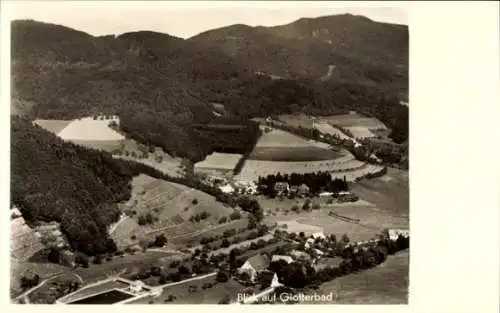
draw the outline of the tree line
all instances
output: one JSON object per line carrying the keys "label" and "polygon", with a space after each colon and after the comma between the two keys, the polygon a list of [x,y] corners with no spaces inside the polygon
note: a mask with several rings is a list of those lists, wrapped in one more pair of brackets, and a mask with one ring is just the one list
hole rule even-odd
{"label": "tree line", "polygon": [[276,196],[275,184],[279,182],[285,182],[292,186],[299,186],[303,184],[309,187],[309,194],[316,195],[323,191],[336,193],[349,190],[346,180],[338,179],[339,178],[332,179],[331,173],[318,171],[317,173],[296,173],[286,174],[277,173],[276,175],[272,174],[264,177],[259,176],[258,181],[258,185],[261,193],[268,196]]}

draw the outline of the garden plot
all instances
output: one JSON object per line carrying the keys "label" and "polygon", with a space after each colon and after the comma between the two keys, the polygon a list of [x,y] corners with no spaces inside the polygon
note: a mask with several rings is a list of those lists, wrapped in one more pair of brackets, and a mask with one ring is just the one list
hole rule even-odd
{"label": "garden plot", "polygon": [[92,117],[88,117],[74,120],[70,123],[58,134],[62,139],[67,140],[78,140],[101,141],[105,141],[124,140],[125,137],[109,127],[109,124],[113,121],[115,121],[118,125],[119,121],[118,120],[106,120],[94,119]]}
{"label": "garden plot", "polygon": [[[221,233],[223,225],[219,225],[219,220],[222,216],[227,217],[235,210],[217,201],[214,197],[196,189],[183,185],[152,178],[145,175],[139,175],[132,181],[132,197],[128,202],[120,206],[130,217],[125,218],[115,226],[112,236],[120,247],[133,244],[144,238],[151,238],[162,233],[170,239],[178,238],[184,240],[199,236],[200,232],[214,228],[221,228]],[[139,226],[140,216],[152,215],[153,221]],[[192,217],[200,216],[206,214],[204,219],[191,221]]]}
{"label": "garden plot", "polygon": [[350,131],[354,137],[355,138],[359,139],[363,139],[377,137],[376,135],[371,132],[368,128],[359,126],[352,126],[350,127],[346,127],[346,129]]}
{"label": "garden plot", "polygon": [[[346,154],[338,159],[323,161],[295,162],[267,161],[259,160],[247,160],[240,174],[235,179],[244,182],[253,181],[257,180],[259,176],[266,176],[272,174],[277,174],[279,171],[281,174],[290,173],[309,173],[321,171],[326,172],[330,172],[337,177],[343,178],[344,175],[351,181],[367,172],[374,170],[363,162],[356,160],[351,154]],[[366,167],[366,169],[361,170],[362,167]],[[360,171],[355,170],[360,169]]]}

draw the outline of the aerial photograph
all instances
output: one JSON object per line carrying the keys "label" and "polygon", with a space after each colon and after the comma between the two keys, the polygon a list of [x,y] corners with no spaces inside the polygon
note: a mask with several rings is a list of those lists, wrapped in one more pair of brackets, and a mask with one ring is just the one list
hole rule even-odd
{"label": "aerial photograph", "polygon": [[409,304],[409,29],[407,8],[386,6],[288,5],[282,8],[239,4],[175,6],[164,1],[135,8],[119,2],[96,6],[62,2],[12,2],[10,28],[11,103],[10,186],[10,297],[12,304],[163,304]]}

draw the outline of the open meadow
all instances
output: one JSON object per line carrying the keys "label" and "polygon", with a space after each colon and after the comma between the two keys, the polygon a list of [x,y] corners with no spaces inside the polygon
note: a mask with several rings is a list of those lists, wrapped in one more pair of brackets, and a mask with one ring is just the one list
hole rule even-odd
{"label": "open meadow", "polygon": [[357,183],[351,184],[351,190],[361,198],[374,204],[378,208],[394,215],[409,218],[409,175],[408,171],[398,170],[399,169],[388,168],[387,174],[381,177],[367,180],[363,180]]}
{"label": "open meadow", "polygon": [[324,302],[318,301],[304,302],[301,304],[408,304],[409,274],[409,251],[405,250],[389,256],[385,262],[373,268],[360,272],[337,278],[329,282],[322,284],[316,292],[320,294],[325,294],[334,293],[333,301]]}
{"label": "open meadow", "polygon": [[[318,203],[321,209],[306,211],[301,210],[306,199],[286,199],[259,197],[259,202],[267,213],[264,221],[269,224],[278,223],[284,223],[301,226],[296,228],[306,232],[309,226],[318,227],[326,234],[334,234],[338,236],[346,233],[352,241],[368,240],[378,235],[383,230],[387,228],[409,228],[408,205],[403,203],[394,203],[389,200],[392,194],[391,189],[381,186],[373,186],[370,192],[371,198],[362,197],[369,192],[357,193],[358,188],[352,188],[354,193],[360,196],[361,200],[351,203],[329,203],[326,199],[318,197],[311,199],[313,203]],[[299,208],[298,212],[294,212],[290,209],[295,205]],[[405,193],[408,198],[408,191],[401,187],[400,192]],[[370,184],[372,180],[362,180],[362,183]],[[375,183],[384,177],[374,179]],[[358,182],[351,185],[356,186]],[[392,186],[393,190],[397,186]]]}

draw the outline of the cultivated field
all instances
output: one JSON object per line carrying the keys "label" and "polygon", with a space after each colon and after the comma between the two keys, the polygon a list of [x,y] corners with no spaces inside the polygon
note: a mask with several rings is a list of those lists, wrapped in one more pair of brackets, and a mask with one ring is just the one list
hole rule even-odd
{"label": "cultivated field", "polygon": [[[277,129],[272,129],[272,127],[270,132],[264,132],[257,142],[256,147],[258,148],[269,147],[273,148],[280,147],[287,147],[291,148],[302,147],[310,147],[311,143],[307,140],[300,137],[284,131]],[[267,127],[260,127],[264,129]]]}
{"label": "cultivated field", "polygon": [[120,148],[121,145],[125,137],[109,127],[110,122],[114,121],[117,124],[119,124],[119,118],[109,119],[95,119],[92,117],[86,117],[69,121],[65,120],[36,120],[34,122],[47,130],[52,132],[64,140],[73,142],[73,143],[91,148],[99,149],[107,151],[111,151]]}
{"label": "cultivated field", "polygon": [[342,156],[343,155],[336,151],[325,149],[324,147],[311,146],[307,147],[256,147],[249,157],[249,160],[279,161],[288,162],[301,162],[314,161],[333,160]]}
{"label": "cultivated field", "polygon": [[368,128],[359,126],[353,126],[349,127],[346,127],[346,129],[350,131],[354,137],[354,138],[361,139],[377,137],[376,135],[371,132]]}
{"label": "cultivated field", "polygon": [[338,278],[323,284],[315,292],[322,294],[334,293],[334,302],[324,302],[324,303],[316,301],[302,304],[408,304],[409,274],[409,252],[407,250],[388,257],[386,261],[377,267]]}
{"label": "cultivated field", "polygon": [[48,120],[38,119],[33,122],[48,131],[53,133],[57,135],[58,134],[67,126],[73,121],[69,120]]}
{"label": "cultivated field", "polygon": [[[284,131],[275,129],[262,135],[253,151],[245,163],[239,175],[234,178],[237,180],[247,182],[256,180],[260,176],[266,176],[272,174],[283,173],[306,173],[322,171],[334,172],[342,178],[344,175],[353,180],[357,177],[363,175],[364,171],[370,171],[375,170],[370,167],[366,167],[365,163],[356,160],[352,154],[345,150],[336,151],[326,144],[304,139]],[[355,172],[358,168],[361,171]]]}
{"label": "cultivated field", "polygon": [[351,155],[346,154],[342,157],[334,160],[324,161],[296,162],[263,161],[261,160],[247,160],[240,174],[234,178],[240,181],[254,181],[260,176],[266,176],[271,174],[275,174],[279,172],[282,174],[287,173],[308,173],[321,171],[326,172],[331,172],[333,177],[342,178],[346,175],[346,180],[353,181],[358,177],[364,176],[368,173],[375,173],[383,168],[380,166],[368,164],[357,160]]}
{"label": "cultivated field", "polygon": [[368,180],[363,180],[350,186],[351,190],[361,198],[366,200],[376,205],[379,209],[384,210],[394,215],[408,218],[409,214],[409,175],[407,171],[390,168],[388,168],[387,174],[381,177]]}
{"label": "cultivated field", "polygon": [[[338,204],[336,203],[328,204],[326,199],[317,197],[310,200],[314,202],[318,202],[321,206],[319,210],[305,211],[301,210],[303,204],[306,199],[271,199],[263,197],[259,197],[259,201],[262,207],[266,210],[270,210],[271,214],[267,214],[264,220],[267,224],[279,223],[290,223],[297,226],[300,231],[306,231],[308,227],[318,227],[322,229],[325,234],[335,234],[339,236],[346,233],[352,241],[368,240],[374,237],[386,228],[409,228],[409,222],[408,216],[379,206],[375,203],[363,200],[352,203],[346,203]],[[329,215],[330,211],[331,212],[344,217],[360,220],[357,222]],[[295,204],[301,209],[296,213],[290,210]]]}
{"label": "cultivated field", "polygon": [[[172,241],[178,240],[187,241],[193,237],[197,237],[202,233],[215,227],[219,232],[230,225],[221,225],[217,222],[223,216],[228,217],[234,210],[215,200],[215,198],[201,191],[182,185],[152,178],[145,175],[140,175],[134,178],[132,185],[132,197],[128,202],[120,205],[122,210],[129,215],[135,210],[135,216],[125,218],[115,226],[112,236],[120,247],[137,243],[142,238],[152,238],[156,235],[163,234]],[[140,226],[137,218],[148,214],[158,218],[156,222]],[[198,222],[190,220],[191,216],[202,214],[204,212],[208,213],[208,217]]]}
{"label": "cultivated field", "polygon": [[322,116],[320,119],[330,124],[337,125],[344,127],[362,127],[370,129],[388,129],[382,122],[375,118],[362,116],[358,114],[346,114],[344,115]]}
{"label": "cultivated field", "polygon": [[219,170],[223,170],[232,171],[236,166],[242,156],[241,154],[237,154],[223,153],[214,152],[206,157],[203,161],[198,162],[194,164],[195,171],[202,170],[212,170],[210,169]]}
{"label": "cultivated field", "polygon": [[74,120],[70,123],[58,134],[62,139],[67,140],[109,141],[120,140],[126,139],[125,137],[109,127],[109,122],[114,121],[118,124],[120,120],[102,120],[98,119],[94,120],[93,117],[88,117]]}

